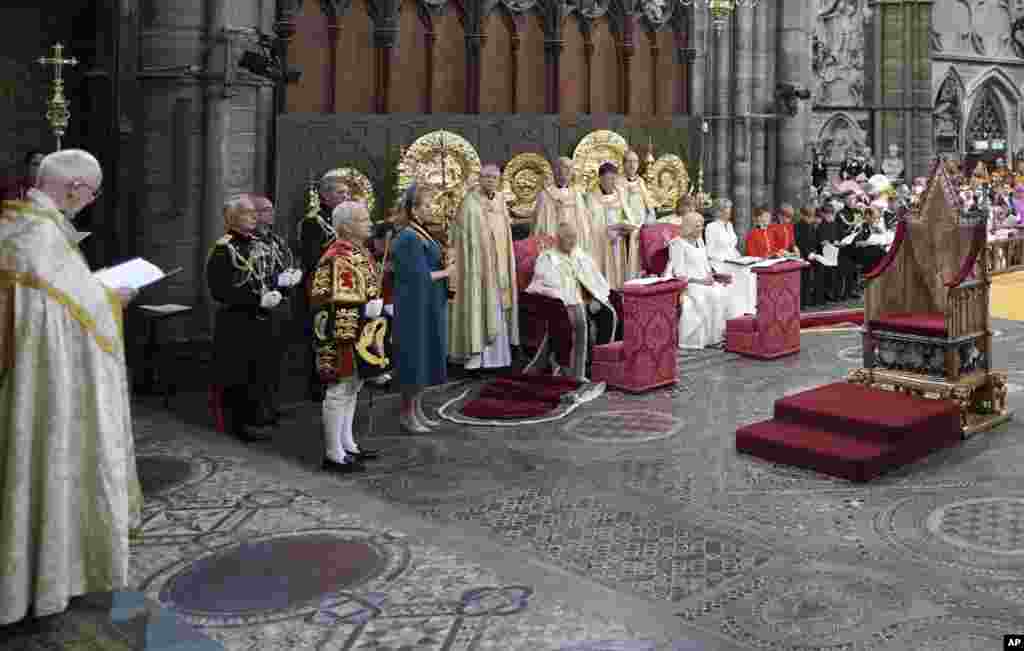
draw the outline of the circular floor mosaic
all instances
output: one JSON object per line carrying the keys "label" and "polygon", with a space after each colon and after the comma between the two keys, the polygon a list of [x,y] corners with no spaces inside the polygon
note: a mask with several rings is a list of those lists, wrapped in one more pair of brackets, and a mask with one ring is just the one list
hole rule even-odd
{"label": "circular floor mosaic", "polygon": [[627,411],[609,411],[590,414],[572,419],[563,426],[564,431],[581,440],[597,443],[635,443],[665,439],[679,432],[685,425],[685,421],[662,412],[642,410],[629,410]]}
{"label": "circular floor mosaic", "polygon": [[204,480],[213,472],[213,464],[201,458],[190,459],[166,455],[139,455],[136,460],[136,467],[143,494],[147,496],[154,496],[174,488]]}
{"label": "circular floor mosaic", "polygon": [[194,624],[210,626],[250,625],[301,616],[315,611],[323,603],[352,590],[372,591],[376,584],[389,581],[403,571],[408,561],[408,553],[395,539],[359,530],[320,529],[279,534],[227,545],[166,569],[151,580],[147,592],[155,595],[161,603]]}
{"label": "circular floor mosaic", "polygon": [[994,554],[1011,555],[1024,554],[1024,499],[996,497],[965,500],[940,507],[930,514],[926,524],[928,531],[943,541],[960,548]]}
{"label": "circular floor mosaic", "polygon": [[970,573],[996,578],[1016,579],[1024,568],[1024,497],[1010,496],[947,494],[916,495],[896,501],[874,519],[875,531],[889,544],[914,557]]}

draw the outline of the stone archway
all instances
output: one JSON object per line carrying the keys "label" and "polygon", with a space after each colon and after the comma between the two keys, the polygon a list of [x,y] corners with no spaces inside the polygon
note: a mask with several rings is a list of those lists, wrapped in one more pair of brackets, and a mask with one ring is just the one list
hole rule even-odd
{"label": "stone archway", "polygon": [[824,149],[829,165],[839,165],[844,159],[847,151],[852,149],[859,150],[865,146],[866,140],[866,135],[864,131],[851,116],[844,113],[836,113],[830,117],[821,128],[816,141],[820,147]]}
{"label": "stone archway", "polygon": [[963,151],[968,158],[991,162],[1003,156],[1009,162],[1018,146],[1017,139],[1020,133],[1019,127],[1022,93],[1001,69],[993,68],[973,82],[968,90],[963,131]]}
{"label": "stone archway", "polygon": [[936,155],[949,154],[959,155],[963,150],[962,140],[964,89],[963,82],[955,69],[951,69],[947,74],[940,87],[935,99],[933,118],[933,136]]}

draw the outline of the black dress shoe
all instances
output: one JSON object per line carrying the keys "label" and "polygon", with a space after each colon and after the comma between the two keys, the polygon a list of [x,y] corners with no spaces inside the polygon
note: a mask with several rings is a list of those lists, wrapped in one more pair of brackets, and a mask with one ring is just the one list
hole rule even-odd
{"label": "black dress shoe", "polygon": [[379,455],[379,450],[367,448],[363,448],[357,453],[348,452],[346,453],[354,457],[357,461],[378,459]]}
{"label": "black dress shoe", "polygon": [[328,458],[324,458],[321,469],[342,474],[350,474],[364,471],[365,467],[360,463],[358,459],[344,463],[340,463]]}

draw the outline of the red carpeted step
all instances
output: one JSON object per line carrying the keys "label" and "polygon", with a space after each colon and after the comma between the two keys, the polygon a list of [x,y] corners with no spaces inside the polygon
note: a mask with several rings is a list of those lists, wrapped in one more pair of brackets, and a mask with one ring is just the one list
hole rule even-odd
{"label": "red carpeted step", "polygon": [[927,399],[850,383],[834,383],[779,399],[775,402],[774,419],[825,431],[840,432],[847,436],[880,443],[893,443],[913,437],[943,440],[958,440],[960,435],[960,419],[958,407],[952,401]]}
{"label": "red carpeted step", "polygon": [[955,441],[929,438],[912,439],[893,444],[868,441],[846,434],[839,434],[797,424],[771,420],[760,422],[740,428],[736,435],[736,448],[738,452],[749,454],[774,462],[806,468],[858,482],[866,482],[888,471],[921,458],[933,451],[955,443]]}

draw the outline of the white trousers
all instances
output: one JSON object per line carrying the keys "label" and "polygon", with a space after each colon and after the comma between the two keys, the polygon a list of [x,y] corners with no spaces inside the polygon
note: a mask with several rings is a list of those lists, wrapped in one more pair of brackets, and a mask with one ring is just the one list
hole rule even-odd
{"label": "white trousers", "polygon": [[359,391],[365,382],[354,375],[329,386],[326,390],[322,408],[322,414],[326,456],[333,461],[341,463],[345,462],[347,454],[352,454],[360,452],[353,438],[353,426]]}

